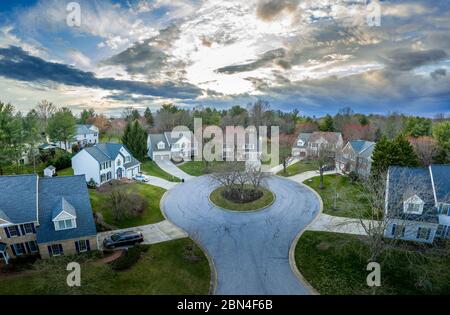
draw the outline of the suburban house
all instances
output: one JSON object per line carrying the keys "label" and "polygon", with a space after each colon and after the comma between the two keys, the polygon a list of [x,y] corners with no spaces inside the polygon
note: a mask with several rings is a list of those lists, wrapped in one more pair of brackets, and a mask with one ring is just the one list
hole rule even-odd
{"label": "suburban house", "polygon": [[55,142],[56,146],[62,149],[66,149],[67,146],[67,151],[71,151],[73,146],[77,145],[82,148],[88,145],[93,145],[99,142],[99,128],[93,125],[88,125],[76,124],[76,134],[72,141],[66,143],[66,146],[63,141],[59,141]]}
{"label": "suburban house", "polygon": [[337,152],[341,150],[343,146],[343,141],[342,134],[337,132],[315,132],[311,133],[300,133],[295,142],[292,149],[292,157],[303,159],[317,157],[320,151],[320,149],[325,147]]}
{"label": "suburban house", "polygon": [[69,255],[98,249],[96,234],[97,233],[85,180],[83,176],[76,176],[45,178],[39,178],[36,174],[30,175],[0,176],[0,241],[0,260],[8,264],[9,259],[29,255],[39,255],[44,259],[52,256]]}
{"label": "suburban house", "polygon": [[355,140],[353,141],[349,141],[340,152],[339,151],[336,157],[336,169],[341,171],[345,173],[348,172],[355,172],[360,176],[364,178],[370,175],[372,160],[372,155],[375,148],[375,142],[368,141],[362,140]]}
{"label": "suburban house", "polygon": [[450,165],[432,165],[427,168],[390,167],[388,172],[385,201],[385,213],[387,220],[385,232],[385,236],[389,238],[395,238],[426,243],[432,243],[437,238],[448,238],[450,233]]}
{"label": "suburban house", "polygon": [[147,143],[148,147],[148,155],[151,159],[156,161],[171,160],[190,160],[192,156],[197,153],[197,142],[192,132],[188,131],[184,131],[180,132],[166,132],[159,134],[149,134]]}
{"label": "suburban house", "polygon": [[87,183],[92,180],[99,186],[114,179],[126,178],[131,179],[140,172],[140,162],[135,158],[131,154],[127,148],[121,144],[115,143],[98,143],[93,146],[85,148],[72,157],[72,166],[75,175],[84,175]]}

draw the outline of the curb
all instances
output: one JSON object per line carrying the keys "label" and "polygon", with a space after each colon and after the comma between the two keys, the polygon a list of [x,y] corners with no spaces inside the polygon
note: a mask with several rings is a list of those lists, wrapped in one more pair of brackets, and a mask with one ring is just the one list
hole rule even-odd
{"label": "curb", "polygon": [[214,295],[217,288],[217,282],[218,284],[217,275],[217,271],[214,262],[211,257],[208,251],[196,240],[190,237],[188,232],[187,232],[183,229],[168,219],[165,212],[165,208],[163,207],[163,203],[167,195],[170,191],[171,190],[167,190],[162,197],[160,201],[160,210],[165,219],[166,220],[172,224],[176,226],[185,232],[192,241],[202,250],[206,257],[207,258],[211,273],[210,278],[210,284],[209,295]]}
{"label": "curb", "polygon": [[[323,201],[319,194],[314,190],[310,187],[302,183],[292,180],[291,181],[295,182],[299,185],[305,187],[311,191],[315,194],[319,201],[319,211],[315,218],[306,226],[296,236],[291,244],[289,251],[289,263],[292,271],[297,277],[309,290],[312,295],[321,295],[304,277],[299,270],[295,261],[295,249],[299,240],[308,227],[309,226],[318,220],[320,216],[323,212]],[[289,179],[289,177],[282,177],[286,179]]]}
{"label": "curb", "polygon": [[234,210],[223,208],[217,205],[212,201],[210,197],[214,190],[208,195],[208,200],[210,204],[211,205],[216,208],[223,211],[231,213],[241,213],[245,214],[258,213],[263,211],[272,206],[275,202],[277,198],[276,194],[273,191],[269,190],[272,194],[273,194],[274,198],[271,203],[261,208],[253,210],[244,210],[242,211],[238,210]]}

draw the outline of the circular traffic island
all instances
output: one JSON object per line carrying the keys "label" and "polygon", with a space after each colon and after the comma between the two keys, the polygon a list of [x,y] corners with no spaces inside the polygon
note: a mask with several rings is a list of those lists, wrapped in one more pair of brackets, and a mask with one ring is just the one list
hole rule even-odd
{"label": "circular traffic island", "polygon": [[220,208],[227,210],[241,212],[252,212],[261,210],[273,204],[276,195],[266,188],[262,187],[255,189],[251,185],[247,185],[242,189],[231,189],[222,186],[212,191],[209,197],[211,203]]}

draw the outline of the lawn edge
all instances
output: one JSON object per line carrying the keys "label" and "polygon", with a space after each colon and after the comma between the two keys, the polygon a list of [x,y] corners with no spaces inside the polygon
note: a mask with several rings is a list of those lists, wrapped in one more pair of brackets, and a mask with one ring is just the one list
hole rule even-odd
{"label": "lawn edge", "polygon": [[[218,281],[217,276],[217,271],[214,262],[205,247],[196,240],[191,238],[191,239],[203,252],[208,261],[208,262],[210,269],[210,282],[209,295],[214,295],[217,288]],[[190,238],[189,233],[177,225],[172,222],[166,215],[164,206],[163,205],[164,201],[166,198],[171,189],[170,190],[166,190],[166,191],[163,195],[160,201],[160,210],[163,216],[167,221],[176,226],[186,233],[188,236],[188,238]]]}
{"label": "lawn edge", "polygon": [[307,228],[319,219],[320,216],[323,212],[323,203],[322,199],[318,193],[313,189],[305,184],[294,181],[301,186],[305,187],[311,191],[318,197],[320,206],[319,207],[319,211],[315,218],[306,226],[298,233],[291,244],[289,251],[289,263],[292,271],[297,277],[309,290],[312,295],[321,295],[306,279],[301,273],[296,263],[295,258],[295,250],[300,239],[304,232],[307,231]]}
{"label": "lawn edge", "polygon": [[277,195],[272,191],[266,188],[266,189],[270,191],[274,197],[271,203],[265,206],[258,209],[252,210],[236,210],[228,209],[221,207],[217,205],[212,201],[210,197],[213,192],[219,188],[215,188],[208,196],[208,200],[211,205],[221,210],[226,212],[237,213],[251,213],[260,212],[273,205],[275,202],[277,198]]}

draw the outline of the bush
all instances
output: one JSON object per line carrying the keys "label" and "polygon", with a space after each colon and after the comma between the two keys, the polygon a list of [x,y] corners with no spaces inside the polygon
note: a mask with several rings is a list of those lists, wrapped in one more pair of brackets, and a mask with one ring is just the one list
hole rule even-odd
{"label": "bush", "polygon": [[96,183],[92,177],[89,181],[88,183],[87,181],[87,187],[90,189],[96,189]]}
{"label": "bush", "polygon": [[130,248],[124,251],[123,255],[116,260],[111,263],[111,268],[116,271],[119,271],[126,270],[132,267],[140,259],[142,251],[143,251],[140,245],[136,245],[136,246]]}
{"label": "bush", "polygon": [[358,181],[359,179],[359,177],[357,173],[353,171],[351,171],[348,175],[348,177],[351,183],[354,183]]}
{"label": "bush", "polygon": [[113,216],[113,220],[117,222],[125,218],[137,217],[143,213],[148,207],[148,203],[147,199],[136,193],[126,191],[125,189],[116,188],[111,191],[110,196],[110,205],[112,212]]}

